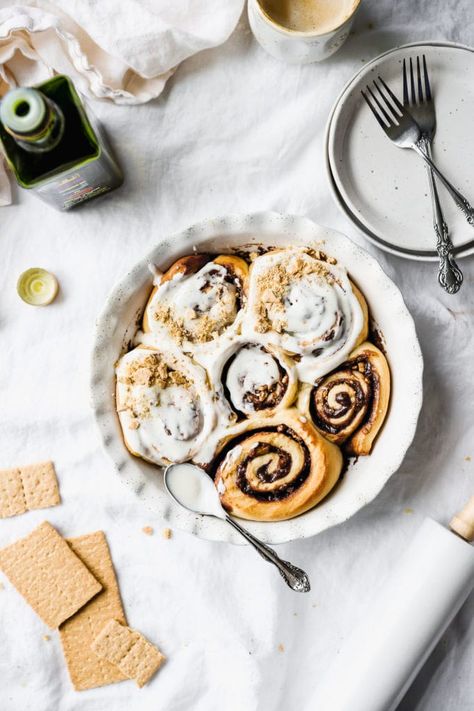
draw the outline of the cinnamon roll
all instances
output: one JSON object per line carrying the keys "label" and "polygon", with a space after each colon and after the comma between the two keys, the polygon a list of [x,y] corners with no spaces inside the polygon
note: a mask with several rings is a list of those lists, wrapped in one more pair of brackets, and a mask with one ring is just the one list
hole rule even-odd
{"label": "cinnamon roll", "polygon": [[220,445],[215,463],[215,482],[223,506],[229,513],[245,519],[267,521],[274,521],[292,518],[312,508],[330,492],[338,480],[342,465],[342,456],[338,447],[322,437],[308,420],[294,408],[279,412],[272,418],[258,418],[246,421],[230,429]]}
{"label": "cinnamon roll", "polygon": [[249,291],[247,313],[241,331],[248,338],[256,337],[265,345],[272,344],[278,346],[294,357],[299,377],[303,382],[311,382],[328,372],[345,359],[353,348],[366,339],[368,331],[368,309],[363,295],[350,280],[345,270],[341,267],[319,259],[303,248],[290,248],[272,251],[255,259],[250,270]]}
{"label": "cinnamon roll", "polygon": [[368,455],[384,421],[388,409],[390,394],[390,371],[385,357],[379,349],[369,342],[365,342],[351,353],[348,360],[328,375],[320,379],[313,385],[304,385],[300,392],[298,404],[302,411],[309,413],[315,426],[324,437],[343,447],[351,455]]}
{"label": "cinnamon roll", "polygon": [[260,344],[239,339],[224,351],[209,370],[211,379],[217,389],[222,389],[225,400],[237,418],[257,416],[272,416],[277,411],[288,407],[295,401],[298,385],[294,364],[286,354],[274,346],[265,347]]}
{"label": "cinnamon roll", "polygon": [[125,444],[131,453],[159,465],[188,460],[201,450],[217,424],[217,414],[205,371],[182,354],[165,352],[143,346],[139,346],[122,357],[116,367],[116,395],[117,409]]}
{"label": "cinnamon roll", "polygon": [[204,345],[217,340],[225,333],[230,333],[237,324],[246,298],[248,277],[248,265],[243,259],[230,255],[223,255],[212,258],[212,255],[194,254],[179,259],[163,274],[158,276],[144,313],[143,330],[145,334],[153,334],[170,338],[185,352],[194,353]]}

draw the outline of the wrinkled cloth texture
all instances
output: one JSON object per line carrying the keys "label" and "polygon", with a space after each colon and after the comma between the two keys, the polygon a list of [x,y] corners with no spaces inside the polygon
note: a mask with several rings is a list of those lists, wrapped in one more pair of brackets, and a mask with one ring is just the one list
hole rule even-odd
{"label": "wrinkled cloth texture", "polygon": [[[1,468],[51,457],[56,463],[63,504],[0,522],[0,546],[7,545],[46,518],[65,536],[76,536],[100,529],[107,534],[129,624],[159,646],[168,659],[154,680],[140,691],[131,681],[80,693],[72,690],[57,634],[49,631],[2,574],[0,596],[0,708],[4,711],[158,711],[316,711],[308,700],[355,623],[370,612],[370,601],[426,515],[445,523],[472,493],[474,476],[473,371],[474,259],[461,260],[466,282],[458,296],[447,296],[436,283],[437,263],[410,262],[387,254],[366,243],[333,202],[328,185],[323,154],[325,122],[335,97],[362,63],[397,44],[430,38],[474,43],[474,12],[470,0],[456,2],[365,0],[356,19],[352,36],[335,56],[324,63],[300,67],[283,65],[264,53],[252,37],[245,14],[229,40],[217,48],[200,52],[181,64],[158,99],[135,107],[95,100],[92,107],[105,124],[127,178],[124,187],[101,200],[63,215],[16,188],[12,206],[0,210],[1,277],[0,320],[0,416]],[[88,380],[94,322],[112,286],[161,238],[209,216],[266,209],[302,214],[341,231],[368,248],[399,287],[414,318],[425,359],[424,402],[415,439],[401,467],[378,497],[350,520],[313,538],[277,547],[281,556],[308,570],[313,588],[308,595],[297,595],[285,587],[275,569],[246,547],[206,542],[174,529],[170,541],[162,537],[163,525],[120,483],[102,450],[89,407]],[[438,645],[400,707],[400,711],[471,711],[474,703],[474,603],[472,596]],[[55,272],[62,287],[56,302],[47,308],[33,308],[19,301],[15,287],[19,273],[35,265]],[[104,27],[87,26],[82,24],[102,47]],[[144,535],[143,526],[153,526],[154,536]],[[128,44],[124,31],[121,48]]]}
{"label": "wrinkled cloth texture", "polygon": [[[167,0],[100,0],[58,0],[54,3],[41,0],[13,4],[7,0],[0,0],[0,97],[13,86],[32,86],[57,73],[68,74],[84,94],[122,104],[142,103],[157,97],[180,62],[199,51],[219,44],[226,40],[236,25],[245,0],[181,0],[171,3]],[[11,202],[11,190],[0,158],[0,207]]]}

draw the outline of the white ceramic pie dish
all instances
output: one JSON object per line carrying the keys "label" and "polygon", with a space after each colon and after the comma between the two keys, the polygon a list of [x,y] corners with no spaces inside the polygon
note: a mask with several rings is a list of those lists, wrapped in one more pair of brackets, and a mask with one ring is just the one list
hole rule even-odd
{"label": "white ceramic pie dish", "polygon": [[399,290],[383,271],[375,259],[345,236],[302,217],[267,212],[247,215],[233,215],[201,222],[161,242],[134,266],[113,289],[98,320],[92,356],[91,390],[93,410],[103,444],[115,467],[118,476],[156,516],[160,523],[186,531],[205,539],[234,542],[243,542],[224,521],[193,515],[170,501],[164,489],[160,469],[132,456],[124,445],[115,408],[115,387],[114,364],[130,343],[134,335],[152,285],[151,263],[164,270],[179,257],[196,250],[222,253],[249,244],[284,246],[292,244],[317,245],[344,265],[365,294],[373,319],[384,336],[392,377],[392,399],[387,419],[370,456],[359,458],[348,470],[329,497],[313,509],[291,520],[275,522],[244,522],[249,529],[267,543],[278,543],[308,537],[346,520],[376,496],[393,473],[398,469],[413,438],[422,401],[422,379],[423,361],[413,322]]}

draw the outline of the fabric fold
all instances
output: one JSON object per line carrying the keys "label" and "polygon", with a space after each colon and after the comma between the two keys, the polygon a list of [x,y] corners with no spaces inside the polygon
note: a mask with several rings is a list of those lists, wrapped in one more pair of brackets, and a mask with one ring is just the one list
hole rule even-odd
{"label": "fabric fold", "polygon": [[[27,5],[6,6],[5,0],[0,0],[0,98],[13,86],[34,85],[58,73],[68,74],[82,93],[91,98],[111,101],[118,104],[139,104],[157,98],[181,61],[199,51],[216,46],[226,40],[233,30],[241,14],[244,0],[208,0],[204,3],[199,0],[186,0],[170,3],[165,0],[133,0],[119,4],[109,0],[98,3],[88,0],[52,3],[36,0]],[[0,160],[0,206],[11,202],[11,192],[5,172],[4,163]]]}

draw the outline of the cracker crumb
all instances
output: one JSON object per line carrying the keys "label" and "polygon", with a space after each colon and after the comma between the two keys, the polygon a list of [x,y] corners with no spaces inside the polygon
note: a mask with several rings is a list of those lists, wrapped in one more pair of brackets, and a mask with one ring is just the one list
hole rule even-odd
{"label": "cracker crumb", "polygon": [[1,581],[0,583],[0,591],[5,589],[5,587],[3,583]]}
{"label": "cracker crumb", "polygon": [[470,462],[472,458],[470,458],[472,457],[468,455],[466,456],[465,456],[464,460],[468,462]]}
{"label": "cracker crumb", "polygon": [[129,429],[134,430],[138,429],[140,426],[140,424],[138,420],[134,419],[129,424]]}
{"label": "cracker crumb", "polygon": [[286,320],[285,299],[291,283],[313,275],[325,280],[328,284],[334,284],[335,278],[324,263],[303,252],[293,255],[283,264],[277,262],[257,276],[257,290],[260,300],[256,308],[256,317],[255,330],[260,333],[265,333],[271,329],[280,333],[284,331],[287,326]]}
{"label": "cracker crumb", "polygon": [[283,652],[285,651],[284,645],[281,642],[278,646],[278,651],[282,653]]}
{"label": "cracker crumb", "polygon": [[142,530],[146,535],[153,535],[154,531],[153,527],[149,526],[145,526]]}
{"label": "cracker crumb", "polygon": [[415,511],[412,508],[408,507],[407,507],[403,509],[403,512],[406,514],[411,514]]}
{"label": "cracker crumb", "polygon": [[50,641],[51,638],[50,635],[46,634],[43,635],[43,640],[46,641]]}
{"label": "cracker crumb", "polygon": [[169,528],[164,528],[162,534],[164,539],[170,539],[172,536],[172,530]]}

